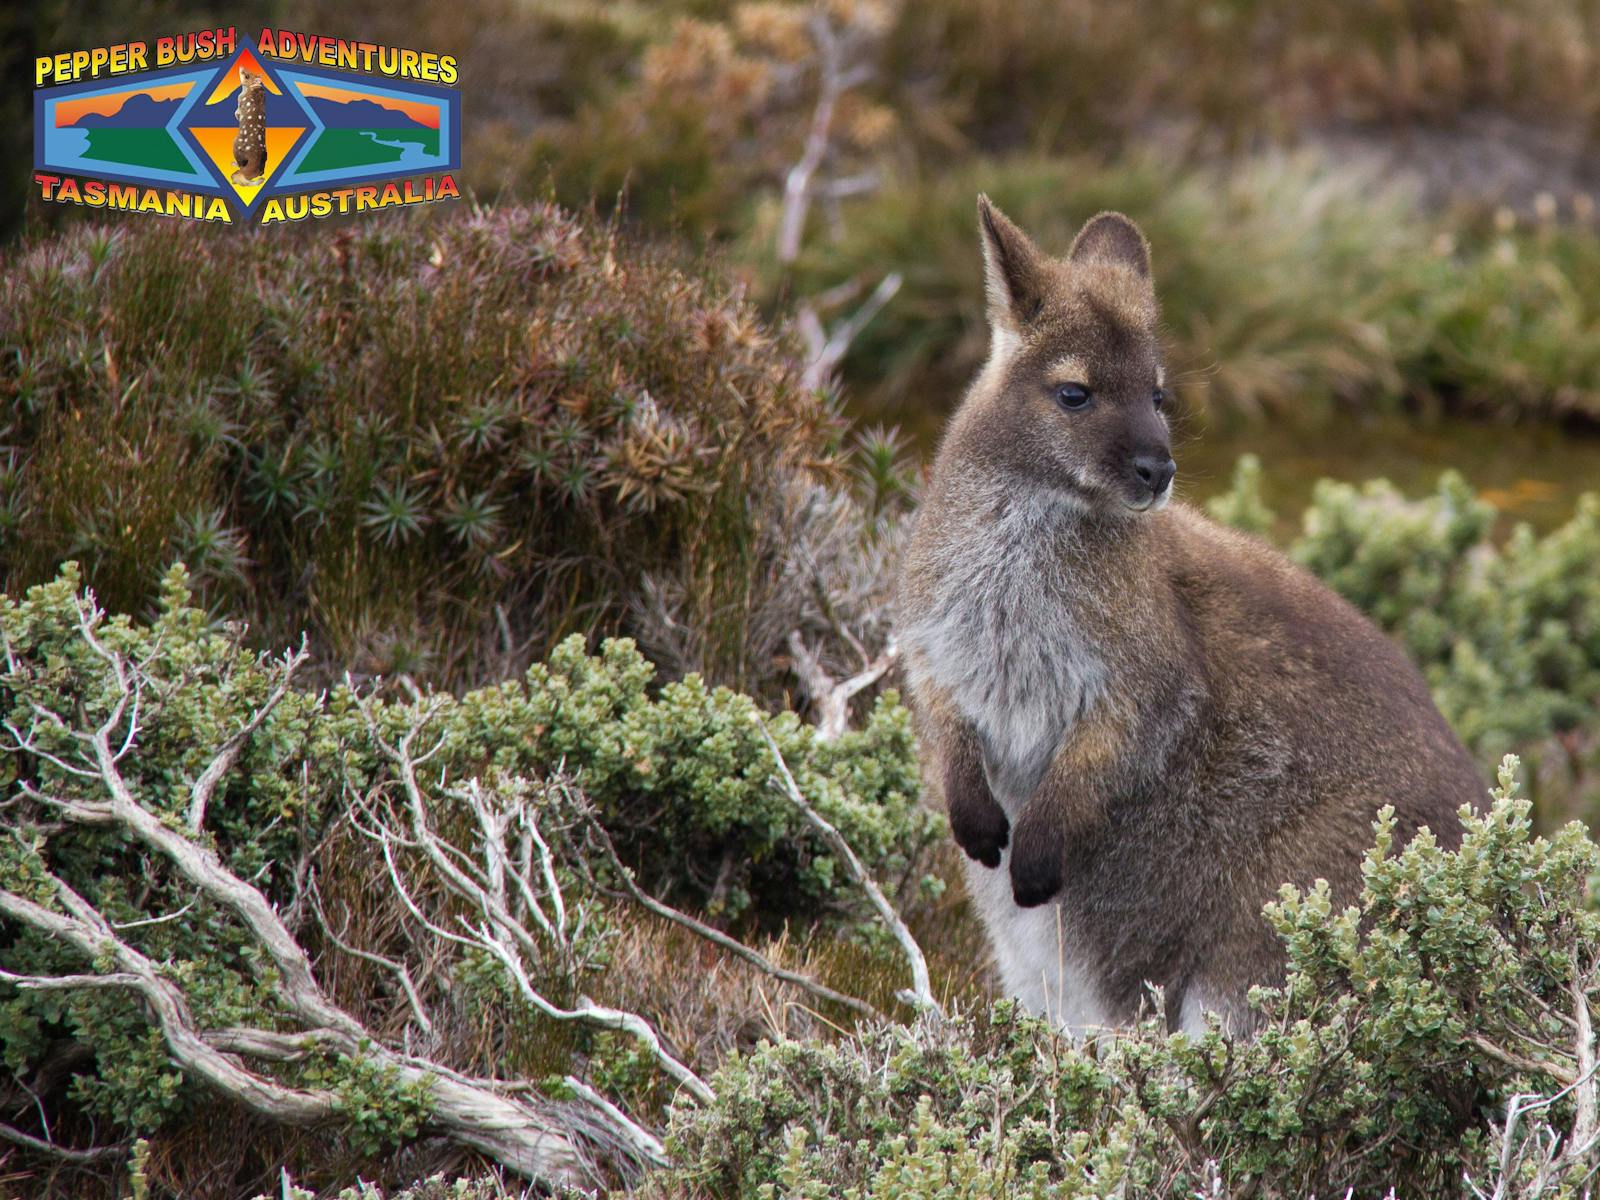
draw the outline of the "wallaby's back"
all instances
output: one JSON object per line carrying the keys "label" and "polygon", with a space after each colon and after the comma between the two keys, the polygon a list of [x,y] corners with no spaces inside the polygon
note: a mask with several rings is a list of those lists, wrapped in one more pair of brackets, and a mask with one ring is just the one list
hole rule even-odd
{"label": "wallaby's back", "polygon": [[1194,1022],[1199,1009],[1221,1010],[1237,1028],[1250,1025],[1241,1001],[1251,985],[1278,978],[1282,945],[1260,914],[1285,881],[1307,888],[1319,878],[1328,880],[1339,903],[1355,902],[1375,814],[1386,802],[1395,805],[1399,844],[1427,825],[1447,847],[1460,842],[1459,806],[1485,794],[1477,768],[1441,717],[1421,676],[1399,648],[1332,590],[1253,539],[1221,529],[1192,511],[1177,505],[1149,520],[1152,558],[1161,563],[1178,639],[1188,643],[1183,682],[1163,683],[1159,669],[1131,671],[1141,687],[1196,689],[1192,723],[1160,765],[1152,761],[1151,785],[1127,790],[1096,834],[1069,848],[1061,897],[1100,962],[1112,1011],[1125,1016],[1138,1002],[1145,979],[1168,987],[1173,1018]]}

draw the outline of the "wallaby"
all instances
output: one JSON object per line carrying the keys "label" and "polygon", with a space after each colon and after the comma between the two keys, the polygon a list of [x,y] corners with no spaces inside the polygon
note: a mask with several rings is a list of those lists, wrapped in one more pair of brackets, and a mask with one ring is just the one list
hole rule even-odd
{"label": "wallaby", "polygon": [[898,583],[899,627],[908,686],[930,780],[943,795],[953,834],[965,853],[969,890],[993,943],[1003,986],[1028,1007],[1075,1031],[1129,1023],[1159,984],[1169,1026],[1198,1031],[1212,1011],[1232,1033],[1250,1032],[1249,987],[1282,979],[1283,947],[1260,912],[1282,884],[1327,879],[1338,902],[1354,901],[1377,809],[1394,805],[1399,843],[1426,825],[1446,848],[1460,844],[1459,808],[1486,795],[1478,769],[1437,710],[1422,677],[1397,646],[1340,597],[1270,547],[1170,500],[1174,474],[1148,244],[1128,217],[1104,212],[1083,225],[1064,260],[1048,256],[982,196],[978,208],[991,329],[991,353],[949,425],[934,463]]}

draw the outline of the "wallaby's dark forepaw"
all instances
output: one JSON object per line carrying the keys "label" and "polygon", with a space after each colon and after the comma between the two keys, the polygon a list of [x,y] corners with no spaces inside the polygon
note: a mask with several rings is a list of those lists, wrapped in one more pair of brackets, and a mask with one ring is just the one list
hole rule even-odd
{"label": "wallaby's dark forepaw", "polygon": [[1037,797],[1021,815],[1013,843],[1009,867],[1014,899],[1018,906],[1026,908],[1042,905],[1055,897],[1063,885],[1063,846],[1059,827],[1054,817],[1054,805]]}
{"label": "wallaby's dark forepaw", "polygon": [[1009,823],[1004,812],[990,797],[986,805],[950,803],[950,820],[952,833],[957,843],[968,856],[990,869],[999,868],[1002,853],[1009,840]]}
{"label": "wallaby's dark forepaw", "polygon": [[953,837],[967,855],[988,868],[998,868],[1010,835],[1009,822],[1004,811],[992,795],[979,760],[974,756],[951,763],[945,774],[944,789],[948,816]]}
{"label": "wallaby's dark forepaw", "polygon": [[1060,891],[1062,883],[1061,873],[1058,864],[1032,864],[1019,871],[1018,861],[1014,855],[1011,866],[1014,902],[1020,907],[1027,908],[1040,906],[1052,900]]}

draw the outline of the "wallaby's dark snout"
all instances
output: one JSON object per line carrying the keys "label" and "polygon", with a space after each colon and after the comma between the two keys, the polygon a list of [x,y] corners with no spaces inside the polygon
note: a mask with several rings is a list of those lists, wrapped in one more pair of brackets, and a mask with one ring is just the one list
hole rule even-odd
{"label": "wallaby's dark snout", "polygon": [[1168,451],[1137,453],[1131,460],[1132,475],[1154,500],[1164,495],[1176,473],[1176,465]]}

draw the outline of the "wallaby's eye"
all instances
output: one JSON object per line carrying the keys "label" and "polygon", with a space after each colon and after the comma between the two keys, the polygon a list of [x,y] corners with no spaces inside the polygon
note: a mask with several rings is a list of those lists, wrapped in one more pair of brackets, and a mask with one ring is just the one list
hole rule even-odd
{"label": "wallaby's eye", "polygon": [[1081,410],[1089,404],[1092,395],[1084,385],[1077,383],[1066,383],[1057,386],[1055,390],[1055,399],[1060,406],[1069,410]]}
{"label": "wallaby's eye", "polygon": [[1168,397],[1164,388],[1158,387],[1152,392],[1152,399],[1154,407],[1158,410],[1163,409]]}

